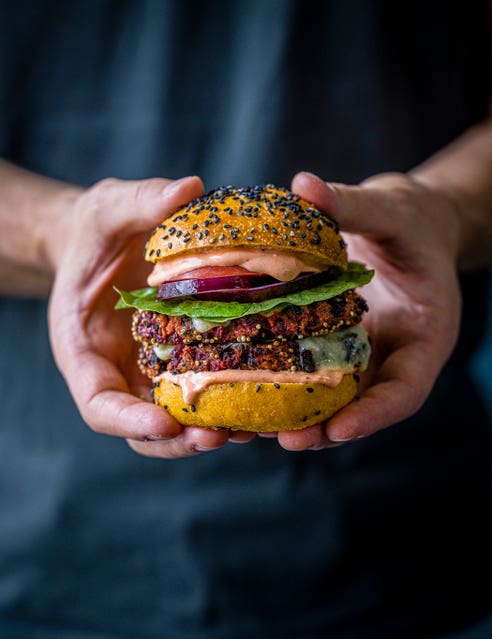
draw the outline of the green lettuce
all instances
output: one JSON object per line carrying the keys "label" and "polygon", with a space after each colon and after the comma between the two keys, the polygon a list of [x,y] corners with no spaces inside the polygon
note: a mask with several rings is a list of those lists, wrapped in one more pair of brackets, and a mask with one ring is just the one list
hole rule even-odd
{"label": "green lettuce", "polygon": [[362,264],[355,262],[350,262],[346,270],[340,270],[335,273],[333,280],[309,289],[258,302],[245,303],[239,302],[220,302],[199,300],[188,297],[163,301],[156,301],[157,288],[150,287],[127,292],[116,289],[120,296],[116,309],[132,308],[150,311],[172,316],[186,315],[193,318],[216,323],[222,323],[248,315],[260,313],[267,314],[273,311],[277,311],[289,305],[303,306],[335,297],[349,290],[367,284],[372,278],[374,271],[368,269]]}

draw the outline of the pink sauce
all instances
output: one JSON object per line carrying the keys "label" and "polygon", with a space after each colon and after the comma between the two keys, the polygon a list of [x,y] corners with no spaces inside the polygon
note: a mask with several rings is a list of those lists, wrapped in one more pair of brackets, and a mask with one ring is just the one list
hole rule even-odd
{"label": "pink sauce", "polygon": [[302,383],[309,384],[320,383],[333,388],[340,383],[344,375],[344,371],[323,370],[312,373],[281,371],[228,369],[223,371],[211,372],[195,372],[191,371],[179,374],[173,374],[166,371],[154,378],[154,382],[165,380],[181,386],[184,400],[189,405],[194,404],[200,393],[212,384],[242,382],[273,383]]}
{"label": "pink sauce", "polygon": [[309,264],[299,256],[281,251],[276,251],[256,249],[224,249],[220,250],[191,252],[157,262],[147,280],[149,286],[157,286],[193,269],[209,266],[240,266],[252,272],[264,273],[281,281],[289,281],[295,278],[302,272],[309,272],[316,273],[322,271],[322,266],[315,265],[316,258],[313,258],[313,263]]}

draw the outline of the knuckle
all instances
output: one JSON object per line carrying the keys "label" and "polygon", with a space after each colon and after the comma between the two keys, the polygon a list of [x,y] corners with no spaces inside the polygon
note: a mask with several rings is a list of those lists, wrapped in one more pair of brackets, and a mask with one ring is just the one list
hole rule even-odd
{"label": "knuckle", "polygon": [[143,180],[137,182],[135,188],[134,194],[134,198],[136,202],[140,202],[147,199],[151,191],[151,187],[150,180]]}
{"label": "knuckle", "polygon": [[154,197],[167,185],[168,181],[161,178],[152,178],[150,179],[140,180],[136,182],[133,196],[136,203],[140,203]]}
{"label": "knuckle", "polygon": [[121,185],[122,181],[116,178],[109,177],[102,180],[94,184],[89,191],[91,196],[96,203],[99,204],[103,202],[108,198],[109,194],[113,192],[117,187]]}

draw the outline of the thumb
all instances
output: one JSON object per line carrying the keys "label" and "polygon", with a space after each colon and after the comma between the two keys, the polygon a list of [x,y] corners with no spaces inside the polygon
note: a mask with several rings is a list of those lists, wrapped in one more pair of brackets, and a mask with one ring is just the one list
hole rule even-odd
{"label": "thumb", "polygon": [[381,235],[385,235],[388,230],[388,213],[384,199],[376,189],[368,188],[361,186],[351,186],[339,183],[328,183],[312,173],[301,172],[294,177],[292,183],[292,191],[321,209],[334,218],[342,230],[349,233]]}
{"label": "thumb", "polygon": [[149,230],[154,227],[180,207],[203,194],[204,190],[203,184],[200,178],[196,176],[189,176],[174,181],[161,178],[157,178],[135,181],[127,181],[115,179],[107,179],[95,185],[92,189],[97,204],[99,229],[104,234],[112,235],[116,233],[127,237],[136,233]]}

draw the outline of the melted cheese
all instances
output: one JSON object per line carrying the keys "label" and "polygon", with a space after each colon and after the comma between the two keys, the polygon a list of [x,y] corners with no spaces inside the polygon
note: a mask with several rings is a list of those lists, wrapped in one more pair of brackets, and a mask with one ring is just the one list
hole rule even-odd
{"label": "melted cheese", "polygon": [[317,337],[307,337],[299,340],[299,345],[302,351],[310,351],[317,370],[324,369],[332,369],[341,370],[346,372],[363,371],[367,369],[371,350],[366,330],[362,325],[352,327]]}

